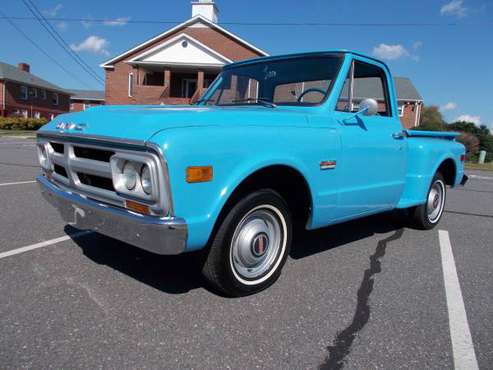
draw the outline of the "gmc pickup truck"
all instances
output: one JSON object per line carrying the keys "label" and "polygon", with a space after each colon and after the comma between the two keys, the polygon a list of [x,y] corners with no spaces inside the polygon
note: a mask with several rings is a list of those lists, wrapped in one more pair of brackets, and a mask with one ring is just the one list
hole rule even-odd
{"label": "gmc pickup truck", "polygon": [[383,62],[356,52],[331,51],[260,58],[227,65],[195,106],[111,106],[91,108],[83,112],[60,115],[37,132],[37,148],[43,173],[37,179],[44,197],[57,209],[67,223],[81,229],[89,229],[158,254],[169,255],[202,250],[202,272],[207,282],[224,294],[234,296],[251,294],[267,287],[276,281],[287,258],[296,224],[313,229],[395,209],[406,209],[417,227],[430,230],[439,222],[444,209],[447,187],[466,182],[463,167],[465,147],[454,140],[457,134],[403,130],[400,123],[395,89],[389,68]]}

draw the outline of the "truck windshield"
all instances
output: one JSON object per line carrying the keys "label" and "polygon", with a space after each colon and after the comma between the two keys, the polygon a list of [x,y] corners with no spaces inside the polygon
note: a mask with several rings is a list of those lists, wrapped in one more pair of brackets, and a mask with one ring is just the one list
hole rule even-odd
{"label": "truck windshield", "polygon": [[322,103],[330,93],[331,88],[340,68],[342,61],[342,57],[338,55],[326,55],[328,56],[305,57],[266,61],[238,66],[225,69],[218,77],[218,81],[211,86],[212,91],[207,91],[203,96],[207,98],[199,101],[199,103],[222,106],[247,105],[251,104],[272,107],[279,105],[310,106]]}

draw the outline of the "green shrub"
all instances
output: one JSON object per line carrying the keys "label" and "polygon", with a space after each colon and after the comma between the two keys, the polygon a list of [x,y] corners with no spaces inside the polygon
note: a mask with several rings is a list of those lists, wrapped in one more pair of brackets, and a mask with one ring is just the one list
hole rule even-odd
{"label": "green shrub", "polygon": [[14,117],[0,117],[0,130],[36,130],[38,129],[48,122],[48,120],[44,118],[40,118],[38,119],[34,118]]}
{"label": "green shrub", "polygon": [[479,151],[480,141],[474,134],[466,132],[462,132],[460,136],[457,137],[457,141],[461,142],[465,147],[466,149],[466,160],[470,161],[474,159]]}

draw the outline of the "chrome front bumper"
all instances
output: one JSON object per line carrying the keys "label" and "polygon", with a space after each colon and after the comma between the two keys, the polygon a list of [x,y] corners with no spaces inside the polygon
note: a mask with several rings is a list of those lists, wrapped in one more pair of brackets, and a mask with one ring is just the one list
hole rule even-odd
{"label": "chrome front bumper", "polygon": [[45,199],[58,210],[64,220],[70,225],[80,229],[91,230],[161,255],[168,255],[179,254],[185,251],[187,238],[187,225],[183,219],[172,217],[162,217],[141,215],[121,208],[101,203],[62,189],[51,182],[45,176],[38,176],[36,180]]}

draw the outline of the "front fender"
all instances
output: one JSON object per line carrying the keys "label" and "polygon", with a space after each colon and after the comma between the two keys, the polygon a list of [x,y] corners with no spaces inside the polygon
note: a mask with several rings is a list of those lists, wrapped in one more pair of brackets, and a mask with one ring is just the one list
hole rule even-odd
{"label": "front fender", "polygon": [[[207,243],[216,221],[226,202],[241,182],[253,173],[263,168],[274,165],[283,165],[295,169],[304,177],[310,188],[314,200],[317,192],[312,187],[317,185],[317,176],[320,171],[318,164],[323,155],[317,152],[328,149],[313,140],[328,140],[313,133],[313,129],[296,127],[235,127],[212,127],[208,126],[164,131],[152,138],[152,142],[161,147],[168,163],[170,185],[174,206],[175,215],[185,219],[189,232],[187,246],[188,251],[199,249]],[[209,182],[189,184],[185,180],[186,167],[191,166],[201,166],[208,165],[213,166],[213,180]]]}

